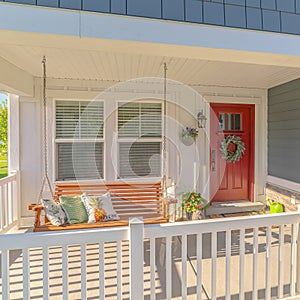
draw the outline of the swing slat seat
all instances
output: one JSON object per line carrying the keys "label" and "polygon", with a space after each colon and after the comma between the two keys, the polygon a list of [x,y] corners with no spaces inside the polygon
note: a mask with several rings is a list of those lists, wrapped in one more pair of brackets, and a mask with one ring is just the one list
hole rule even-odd
{"label": "swing slat seat", "polygon": [[103,183],[99,184],[83,183],[60,183],[56,184],[54,200],[59,202],[59,197],[63,195],[66,196],[71,196],[80,195],[85,192],[89,195],[101,195],[110,192],[113,206],[115,210],[120,217],[120,220],[116,221],[112,221],[92,223],[66,224],[67,225],[58,226],[52,225],[45,215],[43,225],[41,221],[43,208],[42,204],[29,205],[28,209],[35,212],[35,218],[34,231],[36,232],[60,230],[72,230],[90,228],[95,228],[119,226],[128,226],[129,218],[136,217],[143,217],[145,224],[152,224],[165,223],[169,221],[168,210],[169,201],[162,198],[161,195],[161,183],[134,183],[115,182],[111,183]]}

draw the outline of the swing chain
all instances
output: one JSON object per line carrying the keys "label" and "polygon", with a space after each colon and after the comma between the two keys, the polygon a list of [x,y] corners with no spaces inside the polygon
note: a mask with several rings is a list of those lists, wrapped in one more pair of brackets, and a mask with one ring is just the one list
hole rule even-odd
{"label": "swing chain", "polygon": [[44,169],[44,176],[39,194],[38,198],[38,202],[40,202],[46,184],[48,185],[52,198],[53,196],[53,190],[49,179],[48,172],[48,151],[47,130],[47,124],[46,97],[46,89],[47,85],[46,78],[46,57],[44,56],[42,61],[43,69],[43,149]]}
{"label": "swing chain", "polygon": [[167,191],[167,184],[166,180],[167,174],[167,144],[166,131],[166,127],[167,99],[167,69],[168,71],[167,65],[168,64],[164,63],[164,100],[163,104],[164,118],[164,125],[163,132],[164,130],[163,143],[163,172],[162,189],[162,193],[163,197],[166,197]]}

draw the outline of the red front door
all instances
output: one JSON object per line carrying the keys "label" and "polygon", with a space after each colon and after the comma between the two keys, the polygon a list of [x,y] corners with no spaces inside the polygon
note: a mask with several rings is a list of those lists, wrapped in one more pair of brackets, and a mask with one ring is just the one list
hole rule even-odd
{"label": "red front door", "polygon": [[[210,144],[211,148],[210,159],[211,163],[210,168],[210,193],[212,201],[247,200],[253,200],[254,166],[254,105],[234,104],[221,104],[211,104]],[[245,146],[245,150],[239,161],[229,162],[224,158],[220,149],[222,141],[228,136],[240,137]],[[227,148],[229,152],[234,153],[236,149],[235,143],[230,143]]]}

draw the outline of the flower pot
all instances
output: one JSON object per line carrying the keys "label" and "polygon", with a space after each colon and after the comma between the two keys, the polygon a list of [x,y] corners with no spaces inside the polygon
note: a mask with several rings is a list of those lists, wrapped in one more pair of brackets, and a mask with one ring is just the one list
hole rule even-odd
{"label": "flower pot", "polygon": [[186,219],[189,220],[200,220],[205,218],[204,215],[203,211],[201,210],[199,210],[195,212],[185,212],[186,214]]}
{"label": "flower pot", "polygon": [[186,146],[190,146],[195,142],[195,138],[190,136],[182,136],[182,143]]}
{"label": "flower pot", "polygon": [[186,212],[186,219],[188,220],[192,220],[193,214],[193,212]]}

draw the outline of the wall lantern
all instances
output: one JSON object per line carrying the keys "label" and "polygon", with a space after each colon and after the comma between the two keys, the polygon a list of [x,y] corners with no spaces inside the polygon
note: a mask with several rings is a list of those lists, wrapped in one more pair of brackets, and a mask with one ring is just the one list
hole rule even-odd
{"label": "wall lantern", "polygon": [[203,110],[202,110],[197,114],[198,126],[200,128],[205,128],[206,126],[206,122],[207,118],[206,117],[203,113]]}

